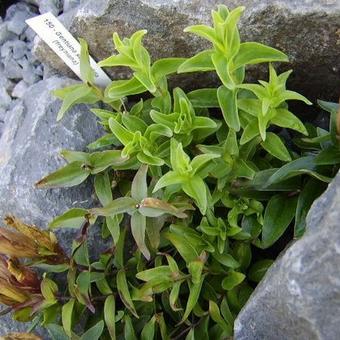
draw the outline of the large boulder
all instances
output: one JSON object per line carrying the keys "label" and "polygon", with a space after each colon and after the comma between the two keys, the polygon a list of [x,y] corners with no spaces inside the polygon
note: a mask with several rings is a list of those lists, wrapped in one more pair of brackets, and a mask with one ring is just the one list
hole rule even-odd
{"label": "large boulder", "polygon": [[303,237],[292,245],[275,263],[267,273],[264,279],[257,287],[235,322],[235,340],[298,340],[302,339],[317,340],[336,340],[340,338],[339,318],[340,302],[340,276],[339,272],[340,254],[340,230],[339,226],[340,214],[340,174],[338,174],[327,190],[313,205],[307,219],[307,230]]}
{"label": "large boulder", "polygon": [[90,204],[89,200],[92,192],[91,186],[83,185],[74,188],[45,190],[34,189],[34,183],[44,176],[66,163],[59,155],[60,150],[65,149],[83,150],[89,142],[94,141],[100,134],[101,129],[98,125],[94,116],[86,106],[82,105],[70,110],[61,122],[56,122],[56,115],[60,107],[61,101],[51,95],[51,90],[63,87],[71,83],[68,78],[53,77],[42,81],[29,88],[23,98],[7,115],[7,119],[0,142],[0,171],[1,175],[0,182],[0,220],[7,214],[14,214],[28,222],[43,226],[47,224],[53,217],[78,204]]}
{"label": "large boulder", "polygon": [[[70,110],[61,122],[56,123],[56,115],[62,103],[51,94],[52,90],[66,86],[73,82],[69,78],[53,77],[39,82],[28,89],[22,100],[18,100],[16,104],[11,111],[7,112],[5,126],[0,141],[0,217],[1,223],[6,214],[13,214],[28,223],[46,228],[50,220],[70,208],[77,206],[89,207],[93,205],[93,187],[87,183],[74,188],[46,190],[39,190],[34,188],[34,183],[46,175],[66,163],[59,155],[59,151],[65,148],[77,150],[84,150],[87,144],[101,135],[101,130],[94,116],[86,105],[79,105]],[[12,331],[26,331],[29,325],[13,321],[10,316],[0,318],[0,336]],[[66,250],[70,249],[71,243],[77,231],[67,230],[60,230],[56,233],[61,244]],[[47,340],[46,333],[39,329],[39,333],[43,334],[43,338]],[[98,246],[92,254],[97,255],[99,250]],[[90,241],[93,243],[93,232]]]}
{"label": "large boulder", "polygon": [[[311,98],[320,97],[324,94],[334,93],[334,89],[340,86],[340,2],[336,0],[312,0],[308,1],[286,0],[272,0],[268,1],[258,0],[227,0],[222,2],[231,8],[242,4],[247,7],[240,24],[242,39],[262,42],[282,50],[290,56],[291,64],[284,68],[293,67],[295,71],[295,76],[291,85],[297,89],[303,89],[304,94],[311,96]],[[130,36],[134,31],[147,28],[148,32],[145,43],[154,58],[169,56],[190,56],[207,47],[210,43],[182,31],[186,26],[199,23],[211,23],[210,11],[222,1],[218,0],[102,0],[93,1],[86,0],[78,8],[63,14],[60,18],[75,37],[83,37],[89,42],[91,54],[98,60],[107,57],[113,53],[112,33],[116,31],[122,36]],[[40,59],[62,72],[67,72],[65,65],[43,42],[37,38],[35,52]],[[117,68],[109,74],[114,78],[127,77],[127,72]],[[263,67],[261,72],[253,75],[263,77]],[[190,86],[195,86],[191,81]]]}

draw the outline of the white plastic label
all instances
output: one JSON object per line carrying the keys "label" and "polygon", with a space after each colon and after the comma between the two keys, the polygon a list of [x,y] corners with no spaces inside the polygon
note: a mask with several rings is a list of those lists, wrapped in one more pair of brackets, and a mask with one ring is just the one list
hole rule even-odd
{"label": "white plastic label", "polygon": [[[26,20],[26,22],[40,37],[65,63],[81,80],[80,67],[80,44],[54,15],[49,12]],[[97,64],[90,56],[90,63],[95,72],[95,82],[97,86],[105,87],[112,81],[101,68]]]}

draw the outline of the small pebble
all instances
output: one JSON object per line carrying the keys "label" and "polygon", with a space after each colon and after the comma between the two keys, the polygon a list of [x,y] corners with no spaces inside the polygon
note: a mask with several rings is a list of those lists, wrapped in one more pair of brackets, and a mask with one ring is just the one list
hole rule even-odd
{"label": "small pebble", "polygon": [[80,4],[81,1],[79,0],[64,0],[63,9],[64,12],[66,12],[76,7]]}
{"label": "small pebble", "polygon": [[22,98],[25,93],[28,87],[29,87],[27,83],[23,80],[22,80],[18,82],[11,93],[12,97],[17,98]]}
{"label": "small pebble", "polygon": [[32,64],[30,64],[27,60],[27,63],[23,65],[22,73],[23,79],[26,83],[31,84],[29,85],[33,84],[39,80],[39,78],[35,72],[35,70]]}
{"label": "small pebble", "polygon": [[45,1],[41,1],[39,5],[39,11],[41,14],[45,13],[50,12],[56,16],[60,13],[62,6],[61,7],[61,2],[58,0],[43,0]]}
{"label": "small pebble", "polygon": [[0,109],[7,109],[11,103],[11,98],[7,92],[5,88],[1,87],[0,90]]}
{"label": "small pebble", "polygon": [[4,74],[7,78],[12,79],[21,79],[22,77],[23,70],[22,69],[19,65],[18,62],[11,58],[8,57],[3,60],[4,68]]}
{"label": "small pebble", "polygon": [[7,10],[5,19],[8,21],[7,26],[8,30],[18,35],[22,34],[25,29],[26,29],[27,25],[25,22],[25,20],[35,15],[31,10],[31,9],[27,4],[23,3],[19,3],[9,7]]}
{"label": "small pebble", "polygon": [[12,32],[9,31],[7,25],[8,27],[8,23],[6,22],[4,22],[0,24],[0,45],[1,45],[7,41],[11,39],[17,38],[16,37],[16,35]]}

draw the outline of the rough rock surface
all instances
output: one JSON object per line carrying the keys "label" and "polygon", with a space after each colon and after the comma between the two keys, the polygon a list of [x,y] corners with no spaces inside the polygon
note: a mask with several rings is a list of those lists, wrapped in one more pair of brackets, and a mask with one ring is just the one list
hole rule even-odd
{"label": "rough rock surface", "polygon": [[[34,188],[34,183],[49,173],[56,170],[65,163],[58,154],[61,149],[67,148],[77,150],[84,150],[87,144],[100,136],[101,131],[94,116],[85,105],[80,105],[69,111],[61,122],[56,122],[56,114],[60,107],[61,102],[52,96],[51,90],[71,84],[68,78],[53,77],[42,81],[30,87],[24,96],[16,104],[8,114],[6,124],[0,142],[0,220],[2,221],[6,214],[13,214],[28,223],[33,223],[44,228],[52,218],[75,206],[82,206],[86,207],[93,205],[92,194],[92,185],[84,185],[66,189],[40,190]],[[15,322],[9,316],[0,320],[0,336],[11,331],[22,331],[28,328],[28,325]],[[65,249],[70,249],[71,242],[75,235],[75,231],[65,230],[58,230],[57,235]]]}
{"label": "rough rock surface", "polygon": [[33,188],[34,183],[50,172],[54,171],[64,163],[58,153],[61,149],[66,148],[81,150],[91,141],[95,140],[99,135],[100,130],[94,117],[85,106],[79,106],[71,110],[61,122],[56,122],[56,114],[60,106],[60,101],[52,96],[50,92],[54,89],[62,87],[69,83],[69,79],[53,77],[33,85],[26,93],[9,114],[9,119],[6,124],[0,143],[1,154],[0,159],[0,171],[2,175],[0,183],[0,220],[6,213],[15,213],[18,217],[22,217],[26,220],[39,225],[45,225],[54,216],[59,214],[79,201],[90,197],[89,192],[83,187],[74,189],[38,190]]}
{"label": "rough rock surface", "polygon": [[258,286],[237,318],[235,325],[235,340],[298,340],[302,339],[317,340],[337,340],[340,336],[339,320],[340,298],[340,278],[339,274],[340,252],[340,230],[339,226],[340,212],[340,174],[338,174],[327,190],[313,205],[307,219],[307,230],[303,237],[292,245],[275,263],[267,273],[264,279]]}
{"label": "rough rock surface", "polygon": [[[291,65],[296,71],[292,84],[296,89],[303,88],[306,95],[314,97],[321,97],[323,93],[328,94],[340,85],[340,0],[245,0],[241,2],[237,0],[228,0],[222,2],[232,8],[241,4],[247,7],[241,22],[241,34],[244,39],[262,42],[281,49],[290,56]],[[130,36],[136,29],[148,29],[148,35],[144,40],[154,58],[169,56],[190,56],[208,46],[207,42],[183,31],[186,26],[193,24],[210,22],[210,12],[221,0],[178,0],[174,1],[160,0],[101,0],[95,1],[87,0],[70,16],[60,18],[76,37],[82,37],[90,42],[90,49],[93,56],[98,59],[103,59],[113,53],[112,34],[115,30],[122,36]],[[36,41],[36,54],[43,61],[64,72],[66,68],[51,51],[40,41]],[[116,73],[110,74],[114,77],[127,76],[117,69]],[[308,89],[306,94],[306,83],[309,83]]]}

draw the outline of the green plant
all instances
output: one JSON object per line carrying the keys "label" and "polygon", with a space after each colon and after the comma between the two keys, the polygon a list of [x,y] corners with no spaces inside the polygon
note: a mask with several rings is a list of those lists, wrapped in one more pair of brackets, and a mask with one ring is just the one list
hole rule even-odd
{"label": "green plant", "polygon": [[[68,164],[36,183],[38,188],[68,187],[80,184],[93,174],[95,192],[100,206],[88,209],[74,208],[55,218],[49,228],[79,228],[79,237],[74,240],[70,258],[66,257],[51,235],[54,246],[40,246],[31,253],[19,253],[16,248],[18,235],[0,234],[0,252],[4,254],[0,282],[7,289],[3,276],[18,280],[16,291],[2,294],[0,300],[15,310],[15,318],[22,320],[32,319],[47,328],[53,339],[161,339],[222,339],[232,335],[234,319],[272,262],[271,258],[252,259],[257,248],[266,249],[274,245],[294,221],[294,236],[301,236],[305,228],[305,217],[314,199],[319,196],[339,168],[340,156],[336,119],[339,105],[320,101],[320,106],[331,114],[329,131],[303,123],[288,109],[287,100],[298,100],[311,104],[304,96],[285,88],[291,70],[278,75],[269,63],[269,80],[250,85],[244,82],[247,65],[288,60],[286,55],[276,49],[254,42],[241,42],[237,25],[244,8],[239,7],[231,11],[220,5],[217,11],[212,11],[213,27],[198,24],[185,30],[209,40],[213,47],[190,58],[165,58],[153,62],[141,41],[147,31],[139,31],[122,41],[115,32],[112,39],[118,53],[99,63],[104,67],[126,66],[134,72],[130,79],[114,81],[103,91],[94,84],[86,43],[81,40],[81,74],[86,83],[71,86],[55,92],[63,101],[58,119],[74,104],[102,102],[103,106],[92,110],[106,130],[106,134],[89,145],[90,153],[67,150],[61,151]],[[173,73],[212,71],[216,72],[221,82],[218,88],[204,88],[186,93],[178,87],[169,92],[167,77]],[[103,239],[112,239],[113,246],[97,258],[89,256],[88,235],[96,223],[101,225]],[[28,268],[16,260],[16,268],[10,266],[6,255],[32,259],[28,266],[42,268],[45,273],[42,281]],[[57,287],[52,280],[52,273],[65,273],[67,277],[67,289]],[[280,132],[286,129],[295,130],[294,148],[284,140]],[[41,283],[32,296],[30,285],[23,288],[19,281],[26,278]],[[18,228],[23,223],[15,220],[8,224],[25,234],[34,227]],[[126,100],[127,96],[144,94],[140,101],[131,106]]]}

